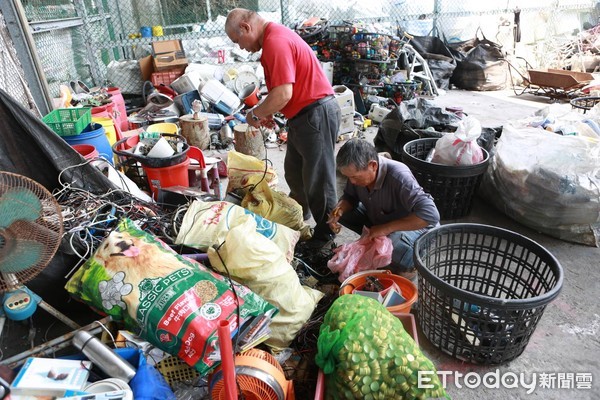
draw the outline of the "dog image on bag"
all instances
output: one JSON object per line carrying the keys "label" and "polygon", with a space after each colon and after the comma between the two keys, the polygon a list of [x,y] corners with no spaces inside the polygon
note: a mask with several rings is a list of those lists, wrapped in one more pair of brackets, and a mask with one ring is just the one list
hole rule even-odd
{"label": "dog image on bag", "polygon": [[126,231],[114,231],[103,241],[95,255],[95,260],[103,266],[112,279],[108,281],[100,281],[99,286],[102,297],[103,307],[109,310],[114,306],[119,306],[123,308],[124,303],[130,316],[135,319],[140,297],[139,284],[145,279],[162,278],[179,269],[189,267],[180,261],[175,254],[164,250],[158,244],[146,242],[142,238],[133,236]]}

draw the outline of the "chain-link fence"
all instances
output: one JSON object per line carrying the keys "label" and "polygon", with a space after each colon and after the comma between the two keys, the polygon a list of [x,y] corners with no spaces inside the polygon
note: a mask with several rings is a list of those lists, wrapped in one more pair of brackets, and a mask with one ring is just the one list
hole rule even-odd
{"label": "chain-link fence", "polygon": [[[404,31],[416,35],[436,34],[450,42],[473,38],[478,30],[489,39],[500,43],[508,54],[518,52],[536,67],[554,67],[561,62],[561,50],[574,31],[596,24],[598,15],[595,0],[541,0],[494,2],[485,2],[478,0],[423,0],[418,2],[405,0],[380,0],[358,1],[336,0],[238,0],[58,0],[48,1],[22,0],[28,18],[33,29],[36,44],[53,96],[58,95],[58,85],[78,78],[90,86],[103,85],[107,79],[120,87],[125,94],[141,94],[141,73],[136,61],[152,53],[151,43],[158,40],[181,39],[189,61],[203,64],[232,63],[254,59],[236,49],[226,37],[223,29],[226,12],[235,7],[243,7],[259,11],[266,18],[294,28],[308,18],[316,16],[328,20],[329,24],[339,24],[345,21],[359,22],[379,31],[392,34]],[[520,23],[516,25],[515,12],[520,5]],[[54,26],[39,23],[48,20],[57,21]],[[220,57],[220,50],[228,52],[226,57]],[[520,38],[516,41],[515,29],[519,30]]]}
{"label": "chain-link fence", "polygon": [[28,108],[37,115],[40,115],[31,95],[29,88],[25,79],[23,70],[17,55],[11,38],[6,25],[3,15],[0,13],[0,88],[13,96],[19,103]]}

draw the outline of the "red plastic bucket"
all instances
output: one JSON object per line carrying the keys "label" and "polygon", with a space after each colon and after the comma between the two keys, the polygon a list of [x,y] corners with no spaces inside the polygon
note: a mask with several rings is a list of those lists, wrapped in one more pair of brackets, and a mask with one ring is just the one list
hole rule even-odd
{"label": "red plastic bucket", "polygon": [[249,107],[254,107],[259,102],[258,95],[258,86],[252,83],[243,88],[239,94],[239,98]]}
{"label": "red plastic bucket", "polygon": [[156,199],[158,195],[158,187],[182,186],[189,187],[189,182],[188,167],[191,159],[187,158],[182,163],[167,167],[156,168],[152,168],[144,166],[143,168],[147,176],[148,182],[152,192],[153,197]]}
{"label": "red plastic bucket", "polygon": [[89,160],[99,157],[99,153],[95,146],[87,144],[79,144],[78,145],[74,145],[70,146],[73,147],[80,155],[84,157],[84,159]]}
{"label": "red plastic bucket", "polygon": [[108,117],[110,118],[114,117],[113,112],[114,114],[114,103],[110,102],[110,103],[92,108],[91,112],[92,116],[104,117]]}

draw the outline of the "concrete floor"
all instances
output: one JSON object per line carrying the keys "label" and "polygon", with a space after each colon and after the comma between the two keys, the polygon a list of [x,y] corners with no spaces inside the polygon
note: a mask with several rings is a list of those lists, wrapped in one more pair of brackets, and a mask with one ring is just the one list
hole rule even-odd
{"label": "concrete floor", "polygon": [[[475,371],[481,378],[488,372],[498,371],[500,378],[511,378],[507,373],[523,374],[524,381],[528,386],[536,378],[533,392],[527,395],[524,385],[513,385],[510,380],[506,380],[506,386],[516,386],[506,389],[502,383],[499,388],[487,388],[482,385],[477,388],[468,388],[463,383],[465,379],[448,377],[447,393],[454,399],[472,400],[487,399],[516,399],[529,398],[549,400],[558,399],[600,399],[600,342],[598,338],[600,331],[600,311],[598,307],[597,297],[600,292],[600,249],[561,241],[534,231],[505,216],[476,196],[470,216],[456,220],[448,220],[441,223],[464,222],[475,222],[504,228],[521,234],[537,242],[551,252],[560,262],[564,270],[564,284],[558,298],[548,305],[524,353],[511,362],[501,366],[485,367],[466,363],[448,356],[432,346],[419,330],[421,346],[425,354],[433,360],[439,371],[456,371],[463,374]],[[531,95],[515,96],[512,91],[486,92],[472,92],[453,90],[432,100],[439,106],[461,106],[466,113],[479,119],[483,127],[494,127],[505,124],[509,120],[527,117],[536,110],[552,104],[547,98]],[[283,177],[283,149],[269,149],[268,156],[272,161],[280,177]],[[357,235],[344,229],[336,239],[337,244],[355,240]],[[585,378],[585,374],[592,375],[591,390],[583,389],[575,382],[575,378]],[[375,127],[365,132],[366,139],[372,141],[377,131]],[[284,179],[280,179],[278,189],[287,192],[287,188]],[[570,109],[569,104],[562,104],[560,108]],[[570,382],[572,389],[561,388]],[[462,388],[458,388],[456,383],[461,384]],[[544,389],[545,378],[547,383]]]}
{"label": "concrete floor", "polygon": [[[536,232],[506,217],[477,197],[472,214],[459,222],[477,222],[508,229],[526,236],[542,245],[556,257],[564,269],[564,283],[559,297],[549,304],[524,353],[511,363],[498,367],[500,374],[511,372],[524,375],[526,382],[531,382],[535,375],[537,379],[537,387],[529,397],[544,399],[599,399],[600,360],[600,342],[597,335],[600,331],[600,311],[598,307],[597,296],[600,291],[600,249],[561,241]],[[530,115],[532,111],[548,105],[547,98],[532,96],[516,96],[511,92],[478,93],[474,92],[451,91],[435,100],[439,105],[460,105],[470,115],[476,116],[484,126],[493,126]],[[425,351],[436,363],[439,370],[449,369],[464,372],[475,371],[483,374],[496,368],[483,368],[465,364],[444,355],[423,341]],[[489,399],[525,398],[524,389],[487,389],[484,396]],[[592,378],[591,390],[577,389],[580,385],[575,382],[574,389],[560,388],[559,382],[573,382],[572,376],[558,374],[574,374],[575,378],[591,374]],[[450,386],[448,391],[454,398],[467,399],[480,399],[483,393],[482,389],[460,389]],[[543,389],[542,381],[544,372],[557,380],[548,380],[550,389]],[[565,110],[571,107],[567,104],[563,104]]]}

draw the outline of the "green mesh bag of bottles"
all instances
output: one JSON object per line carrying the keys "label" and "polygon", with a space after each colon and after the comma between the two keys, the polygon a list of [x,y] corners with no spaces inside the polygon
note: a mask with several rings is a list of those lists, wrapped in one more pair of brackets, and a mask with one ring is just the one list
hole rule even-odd
{"label": "green mesh bag of bottles", "polygon": [[[336,300],[326,314],[320,330],[316,363],[326,375],[327,399],[414,399],[449,398],[436,374],[434,364],[423,355],[413,339],[405,330],[400,320],[389,312],[385,307],[373,299],[358,295],[344,295]],[[418,371],[434,371],[427,374],[427,384],[419,388]]]}

